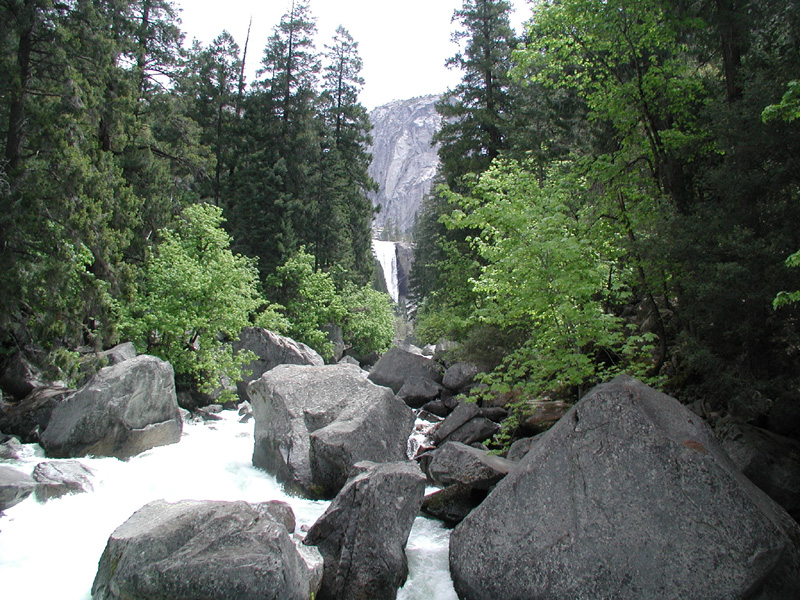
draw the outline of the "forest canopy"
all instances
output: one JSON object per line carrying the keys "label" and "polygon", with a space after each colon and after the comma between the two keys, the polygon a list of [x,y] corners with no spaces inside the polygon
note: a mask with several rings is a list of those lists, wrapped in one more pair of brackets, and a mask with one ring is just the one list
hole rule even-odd
{"label": "forest canopy", "polygon": [[[0,350],[5,356],[21,350],[52,369],[54,378],[69,379],[82,355],[125,339],[135,340],[138,350],[159,354],[173,362],[180,382],[191,388],[213,388],[233,366],[228,341],[248,324],[261,323],[293,334],[326,353],[331,347],[318,327],[331,323],[354,333],[353,343],[365,351],[385,348],[393,335],[385,326],[392,313],[388,297],[359,296],[372,310],[342,301],[372,282],[371,225],[374,211],[366,193],[376,187],[367,172],[370,123],[358,98],[363,82],[357,43],[343,26],[321,52],[314,46],[315,20],[307,1],[297,0],[274,27],[261,56],[257,79],[247,82],[245,64],[254,51],[224,31],[209,45],[187,44],[172,0],[99,0],[88,2],[41,0],[1,0],[0,9],[0,265]],[[324,284],[338,310],[332,312],[304,297],[286,297],[275,279],[298,263],[308,268],[310,279]]]}
{"label": "forest canopy", "polygon": [[426,200],[416,228],[417,253],[413,284],[418,306],[418,332],[425,342],[445,338],[461,342],[461,357],[482,362],[489,395],[501,393],[528,400],[549,396],[574,401],[590,386],[621,370],[635,374],[689,402],[700,399],[713,409],[756,419],[771,402],[797,393],[800,375],[800,334],[797,303],[800,284],[800,138],[797,83],[800,72],[800,7],[796,1],[538,0],[520,37],[509,28],[510,4],[502,0],[465,0],[453,19],[463,48],[449,63],[462,69],[462,83],[447,92],[437,107],[445,121],[440,136],[441,184]]}

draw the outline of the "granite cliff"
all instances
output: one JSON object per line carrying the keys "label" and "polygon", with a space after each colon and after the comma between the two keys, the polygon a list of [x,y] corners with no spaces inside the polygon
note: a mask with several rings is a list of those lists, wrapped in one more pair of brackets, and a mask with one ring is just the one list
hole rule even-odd
{"label": "granite cliff", "polygon": [[423,197],[429,192],[439,164],[436,147],[431,145],[432,139],[439,126],[440,118],[433,106],[440,96],[432,95],[405,100],[395,101],[375,109],[369,114],[374,127],[372,132],[373,144],[369,151],[373,154],[373,161],[369,170],[371,177],[381,185],[379,192],[372,195],[371,200],[375,206],[381,205],[381,211],[376,215],[375,226],[381,228],[388,226],[401,235],[410,231],[414,223],[415,216],[421,205]]}

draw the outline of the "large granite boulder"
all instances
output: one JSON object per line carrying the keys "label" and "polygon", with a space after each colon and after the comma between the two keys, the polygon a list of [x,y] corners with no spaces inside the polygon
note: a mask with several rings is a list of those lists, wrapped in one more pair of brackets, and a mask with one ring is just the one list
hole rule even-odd
{"label": "large granite boulder", "polygon": [[0,513],[26,499],[35,491],[36,483],[30,476],[15,469],[7,466],[0,465]]}
{"label": "large granite boulder", "polygon": [[377,386],[366,379],[364,371],[351,365],[308,366],[280,365],[249,385],[248,390],[256,422],[253,464],[275,475],[289,490],[311,498],[331,498],[341,489],[352,472],[352,466],[359,461],[391,462],[406,459],[407,439],[414,425],[414,413],[387,388]]}
{"label": "large granite boulder", "polygon": [[243,502],[181,501],[174,504],[159,500],[145,505],[112,533],[100,560],[92,589],[92,599],[97,600],[205,599],[209,600],[308,600],[317,591],[321,576],[321,560],[306,548],[298,549],[283,521],[269,504],[248,504]]}
{"label": "large granite boulder", "polygon": [[370,372],[369,379],[378,385],[391,388],[395,394],[399,392],[405,382],[415,377],[425,378],[441,385],[443,374],[443,369],[440,364],[422,356],[394,347],[386,352],[375,365]]}
{"label": "large granite boulder", "polygon": [[247,387],[249,383],[260,378],[264,373],[281,364],[290,364],[320,366],[324,364],[323,358],[315,351],[306,345],[262,328],[248,327],[241,332],[238,340],[234,341],[233,346],[234,352],[250,351],[255,355],[255,359],[243,367],[243,371],[249,372],[236,384],[240,399],[244,401],[249,400],[247,393]]}
{"label": "large granite boulder", "polygon": [[75,394],[55,407],[47,427],[40,437],[40,442],[49,457],[61,458],[94,455],[127,458],[154,447],[174,443],[180,440],[182,424],[175,392],[174,373],[171,364],[152,356],[142,355],[102,369]]}
{"label": "large granite boulder", "polygon": [[430,480],[438,485],[445,486],[453,484],[463,484],[477,489],[488,490],[508,474],[517,465],[511,461],[501,457],[489,454],[487,450],[478,449],[459,442],[447,442],[437,449],[422,456],[421,465]]}
{"label": "large granite boulder", "polygon": [[539,598],[575,600],[665,598],[716,600],[735,598],[787,600],[800,597],[800,528],[787,513],[740,473],[717,443],[706,424],[675,400],[626,376],[595,388],[534,444],[515,470],[499,483],[493,492],[455,528],[451,538],[450,565],[455,587],[461,600],[483,600],[487,598]]}
{"label": "large granite boulder", "polygon": [[44,385],[44,381],[40,370],[21,353],[17,352],[0,363],[0,389],[19,400],[23,399],[37,387]]}
{"label": "large granite boulder", "polygon": [[364,471],[349,480],[325,512],[309,530],[303,544],[319,547],[324,560],[323,582],[317,600],[393,600],[406,579],[408,572],[405,548],[409,534],[423,500],[425,479],[416,463],[406,462],[378,464],[366,462],[358,463],[357,468]]}
{"label": "large granite boulder", "polygon": [[726,451],[738,468],[754,483],[785,509],[794,519],[800,522],[800,442],[747,424],[735,424],[730,427],[717,427],[717,437],[721,439],[722,448]]}
{"label": "large granite boulder", "polygon": [[462,392],[467,390],[475,384],[475,379],[478,374],[478,366],[472,363],[456,363],[448,368],[444,374],[442,383],[447,388],[456,392]]}

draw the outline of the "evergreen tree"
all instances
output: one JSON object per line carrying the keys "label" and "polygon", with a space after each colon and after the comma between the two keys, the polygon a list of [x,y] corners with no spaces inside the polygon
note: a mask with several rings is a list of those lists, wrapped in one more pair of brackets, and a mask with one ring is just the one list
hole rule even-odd
{"label": "evergreen tree", "polygon": [[454,13],[453,20],[460,22],[461,28],[453,34],[453,40],[463,45],[463,49],[447,61],[448,67],[460,69],[463,73],[461,83],[444,94],[435,107],[443,118],[442,127],[433,139],[440,144],[439,154],[447,183],[453,190],[460,185],[459,179],[467,173],[479,173],[485,170],[506,146],[507,121],[511,106],[510,81],[511,54],[516,42],[509,20],[511,5],[504,0],[465,0],[462,8]]}

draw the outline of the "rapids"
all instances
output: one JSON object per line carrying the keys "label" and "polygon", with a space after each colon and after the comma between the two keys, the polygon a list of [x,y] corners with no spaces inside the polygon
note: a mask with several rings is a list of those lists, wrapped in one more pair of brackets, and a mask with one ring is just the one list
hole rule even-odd
{"label": "rapids", "polygon": [[[290,503],[295,513],[298,526],[311,525],[324,511],[328,503],[287,496],[272,476],[252,466],[253,422],[240,425],[236,412],[224,411],[220,421],[186,423],[181,441],[177,444],[152,449],[127,461],[110,458],[83,458],[78,460],[94,472],[94,492],[69,495],[40,504],[32,497],[9,509],[0,519],[0,585],[5,597],[29,600],[90,600],[90,593],[98,562],[111,532],[145,503],[161,498],[171,501],[186,499],[263,501],[276,499]],[[456,600],[448,569],[449,531],[436,521],[417,517],[407,547],[410,576],[398,595],[399,600]],[[46,460],[39,445],[26,445],[26,455],[19,461],[0,460],[4,464],[30,474],[38,462]]]}

